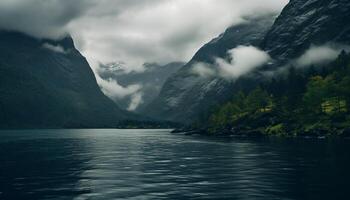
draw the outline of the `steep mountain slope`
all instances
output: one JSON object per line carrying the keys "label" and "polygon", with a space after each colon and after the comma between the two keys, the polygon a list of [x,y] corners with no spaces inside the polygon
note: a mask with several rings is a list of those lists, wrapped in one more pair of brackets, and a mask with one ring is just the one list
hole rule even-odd
{"label": "steep mountain slope", "polygon": [[307,49],[312,45],[324,45],[331,42],[343,45],[350,45],[350,1],[346,0],[291,0],[289,4],[284,8],[281,14],[277,19],[273,26],[269,31],[260,47],[269,52],[272,57],[277,60],[279,65],[291,59],[299,57]]}
{"label": "steep mountain slope", "polygon": [[260,44],[264,36],[274,21],[274,16],[269,15],[259,18],[254,18],[246,19],[245,23],[228,28],[224,33],[207,44],[202,47],[195,55],[189,63],[188,63],[173,76],[168,79],[163,88],[158,98],[145,109],[145,113],[151,116],[175,121],[185,123],[189,123],[196,119],[201,115],[217,104],[226,100],[232,95],[232,83],[218,77],[202,77],[193,73],[193,65],[199,62],[211,64],[215,62],[216,57],[225,58],[228,50],[232,49],[240,45],[251,45],[256,46]]}
{"label": "steep mountain slope", "polygon": [[[160,91],[164,84],[166,80],[181,68],[185,63],[179,62],[175,62],[164,65],[160,65],[155,63],[147,63],[143,66],[145,70],[141,72],[126,72],[123,68],[119,66],[114,64],[110,65],[102,65],[98,72],[101,78],[105,80],[113,80],[117,81],[120,85],[124,87],[128,87],[132,85],[137,85],[139,88],[137,92],[123,98],[115,98],[113,99],[121,108],[128,109],[134,108],[133,111],[140,112],[159,95]],[[137,100],[137,105],[133,104]]]}
{"label": "steep mountain slope", "polygon": [[104,96],[97,84],[95,77],[86,60],[75,48],[72,39],[68,37],[60,41],[38,40],[20,33],[2,31],[0,34],[0,128],[34,128],[79,127],[95,127],[114,126],[121,120],[135,117],[118,108],[111,100]]}
{"label": "steep mountain slope", "polygon": [[[165,85],[158,99],[154,102],[152,107],[149,107],[149,112],[172,120],[186,122],[195,120],[211,107],[216,104],[224,101],[242,86],[246,87],[250,85],[258,84],[260,81],[265,79],[264,73],[255,73],[254,79],[248,78],[242,78],[233,84],[218,78],[210,79],[202,79],[190,73],[191,66],[197,61],[211,63],[216,56],[224,57],[227,50],[241,44],[252,44],[256,45],[266,52],[272,57],[273,61],[268,65],[261,68],[260,72],[266,69],[271,70],[275,70],[286,65],[292,60],[298,58],[313,46],[330,45],[338,45],[342,46],[350,44],[350,1],[346,0],[291,0],[271,27],[269,22],[265,21],[261,23],[255,21],[250,23],[228,29],[225,34],[206,45],[197,53],[191,61],[174,76],[169,79]],[[240,32],[235,31],[236,27]]]}

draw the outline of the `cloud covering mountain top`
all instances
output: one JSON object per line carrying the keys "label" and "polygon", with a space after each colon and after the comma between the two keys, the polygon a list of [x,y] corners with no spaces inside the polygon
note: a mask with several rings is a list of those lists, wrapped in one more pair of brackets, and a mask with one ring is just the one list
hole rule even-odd
{"label": "cloud covering mountain top", "polygon": [[180,60],[187,61],[200,46],[224,31],[230,25],[244,22],[243,16],[256,15],[273,12],[278,13],[289,0],[264,0],[263,4],[260,0],[204,0],[73,0],[0,0],[0,29],[21,31],[36,37],[56,39],[68,34],[72,35],[78,48],[88,59],[93,66],[97,66],[97,61],[105,62],[120,61],[126,62],[130,68],[138,68],[143,62],[158,62],[163,63]]}
{"label": "cloud covering mountain top", "polygon": [[[88,60],[96,75],[97,80],[103,92],[112,99],[121,99],[132,96],[132,101],[128,109],[133,111],[142,101],[141,84],[135,84],[127,86],[122,86],[116,80],[102,79],[98,74],[100,63],[122,63],[126,67],[125,72],[145,72],[143,63],[158,63],[162,65],[175,61],[188,61],[201,46],[220,34],[231,25],[245,23],[245,17],[256,16],[273,13],[277,15],[289,0],[282,0],[256,0],[130,0],[5,0],[0,0],[0,30],[19,31],[38,38],[53,39],[60,39],[68,35],[72,36],[76,46]],[[44,43],[43,48],[59,53],[68,52],[62,47]]]}

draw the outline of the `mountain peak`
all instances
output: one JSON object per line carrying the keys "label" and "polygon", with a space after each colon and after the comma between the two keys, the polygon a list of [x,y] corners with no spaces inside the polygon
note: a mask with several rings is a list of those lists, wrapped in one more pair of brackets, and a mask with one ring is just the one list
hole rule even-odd
{"label": "mountain peak", "polygon": [[[0,127],[13,128],[11,127],[22,128],[46,128],[51,127],[55,128],[72,127],[95,127],[116,126],[120,120],[129,119],[134,119],[135,116],[119,109],[111,100],[104,96],[97,84],[95,77],[89,65],[86,60],[74,47],[73,41],[70,37],[64,38],[58,41],[36,39],[21,33],[1,31],[0,36],[0,104]],[[64,52],[69,48],[69,53]]]}

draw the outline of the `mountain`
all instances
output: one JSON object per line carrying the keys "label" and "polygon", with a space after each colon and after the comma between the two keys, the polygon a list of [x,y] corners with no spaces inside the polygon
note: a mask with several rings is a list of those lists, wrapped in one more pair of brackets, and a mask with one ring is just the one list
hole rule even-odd
{"label": "mountain", "polygon": [[0,31],[0,128],[51,128],[74,127],[112,127],[117,125],[119,121],[126,119],[135,119],[135,116],[124,111],[119,108],[108,98],[102,93],[96,81],[95,77],[86,60],[74,46],[72,38],[68,37],[62,39],[58,41],[38,39],[16,32]]}
{"label": "mountain", "polygon": [[[178,62],[174,62],[164,65],[160,65],[156,63],[147,63],[143,65],[144,71],[134,71],[128,72],[119,64],[114,63],[105,65],[101,64],[98,72],[101,78],[107,81],[112,80],[117,81],[119,85],[123,86],[125,88],[129,87],[136,84],[139,88],[135,93],[130,95],[123,98],[116,98],[112,99],[122,108],[131,110],[135,112],[140,112],[159,95],[160,91],[166,80],[182,67],[186,63]],[[135,100],[139,100],[137,105],[134,106]]]}
{"label": "mountain", "polygon": [[229,50],[241,45],[251,46],[258,46],[262,41],[265,35],[273,23],[275,16],[271,15],[267,15],[259,18],[247,18],[244,23],[230,27],[225,32],[202,47],[187,64],[167,80],[162,89],[158,98],[153,101],[144,111],[151,116],[184,123],[191,123],[200,116],[203,116],[211,108],[218,104],[227,100],[232,94],[232,89],[233,83],[218,77],[202,77],[192,72],[196,63],[205,63],[210,64],[214,63],[216,57],[226,58]]}
{"label": "mountain", "polygon": [[328,43],[335,43],[343,45],[350,45],[350,2],[346,0],[291,0],[287,6],[283,10],[272,27],[268,32],[260,46],[274,58],[279,66],[290,60],[300,56],[312,45],[324,45]]}
{"label": "mountain", "polygon": [[[307,50],[314,46],[331,45],[345,46],[350,44],[350,2],[347,0],[331,0],[327,1],[319,0],[291,0],[274,22],[274,18],[270,16],[259,20],[255,19],[241,25],[230,27],[226,32],[203,47],[197,52],[191,61],[187,64],[166,82],[159,96],[148,108],[148,112],[153,116],[159,116],[171,120],[183,122],[193,122],[202,117],[207,117],[206,113],[210,113],[212,109],[231,98],[239,90],[243,87],[247,90],[253,89],[256,85],[265,80],[264,70],[273,71],[286,66],[291,61],[296,59],[303,55]],[[251,45],[256,46],[263,50],[271,56],[272,60],[269,64],[264,66],[259,70],[255,70],[253,79],[249,74],[240,78],[234,82],[230,82],[219,78],[205,78],[196,76],[192,73],[194,64],[198,62],[202,62],[212,64],[217,56],[228,59],[226,55],[226,51],[239,45]]]}

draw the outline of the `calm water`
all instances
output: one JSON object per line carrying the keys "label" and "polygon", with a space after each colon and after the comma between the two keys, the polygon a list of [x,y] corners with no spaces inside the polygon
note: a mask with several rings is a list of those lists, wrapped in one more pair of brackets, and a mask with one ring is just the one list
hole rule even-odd
{"label": "calm water", "polygon": [[306,139],[290,140],[277,139],[253,140],[234,140],[214,139],[173,135],[165,130],[42,130],[38,131],[0,131],[0,200],[10,200],[22,199],[26,200],[37,199],[180,199],[339,199],[350,199],[350,141],[339,141]]}

